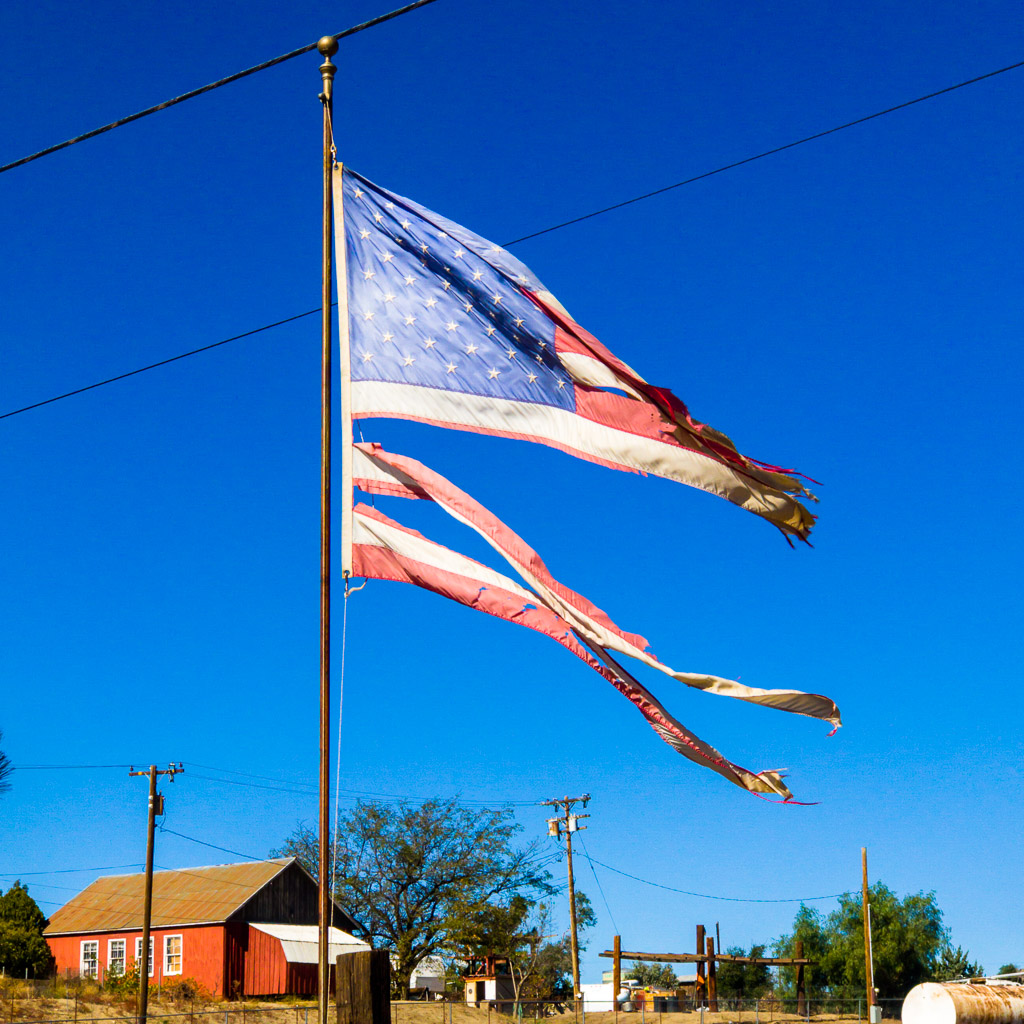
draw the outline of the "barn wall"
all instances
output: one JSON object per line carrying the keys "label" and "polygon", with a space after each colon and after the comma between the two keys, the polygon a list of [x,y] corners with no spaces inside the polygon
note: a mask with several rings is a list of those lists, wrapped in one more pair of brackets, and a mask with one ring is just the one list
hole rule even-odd
{"label": "barn wall", "polygon": [[245,957],[244,976],[244,996],[264,996],[284,994],[288,992],[288,964],[285,958],[280,940],[250,926],[248,930],[248,949]]}
{"label": "barn wall", "polygon": [[225,927],[225,997],[230,998],[239,998],[243,995],[245,975],[245,963],[249,942],[250,930],[245,923],[229,922]]}
{"label": "barn wall", "polygon": [[[150,978],[150,984],[157,987],[187,978],[196,980],[215,996],[223,996],[224,930],[222,925],[205,925],[151,929],[154,942],[154,971]],[[108,940],[124,938],[126,947],[126,961],[128,968],[134,963],[136,939],[141,937],[141,930],[133,930],[46,937],[55,959],[57,973],[77,975],[80,969],[81,941],[96,939],[99,943],[99,981],[106,979],[108,965]],[[164,978],[164,939],[165,935],[182,935],[182,972]]]}
{"label": "barn wall", "polygon": [[[249,923],[262,923],[316,925],[319,919],[317,885],[297,863],[292,863],[278,874],[231,916],[231,920]],[[338,907],[334,919],[335,926],[350,931],[356,923]]]}

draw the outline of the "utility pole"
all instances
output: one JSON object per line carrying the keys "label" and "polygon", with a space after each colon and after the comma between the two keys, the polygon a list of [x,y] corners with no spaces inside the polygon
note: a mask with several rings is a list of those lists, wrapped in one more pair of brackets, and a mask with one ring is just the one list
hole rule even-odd
{"label": "utility pole", "polygon": [[146,1024],[148,1008],[150,932],[151,928],[154,850],[155,818],[157,814],[164,815],[163,796],[157,793],[157,775],[169,775],[172,782],[175,775],[184,771],[182,763],[172,763],[165,769],[157,769],[156,765],[151,765],[150,768],[137,771],[130,769],[129,776],[149,776],[148,824],[143,917],[143,929],[139,962],[140,971],[138,1024]]}
{"label": "utility pole", "polygon": [[570,915],[571,950],[575,1013],[578,1015],[581,992],[579,970],[577,923],[572,854],[572,834],[587,827],[577,824],[580,819],[589,817],[589,814],[572,814],[571,809],[577,803],[581,803],[585,808],[591,796],[586,794],[580,797],[556,799],[542,802],[540,806],[550,806],[563,808],[563,816],[548,819],[548,835],[559,839],[564,830],[568,869],[568,882]]}
{"label": "utility pole", "polygon": [[867,858],[866,848],[862,848],[862,910],[864,941],[867,1007],[869,1024],[875,1024],[875,996],[873,978],[873,958],[872,953]]}

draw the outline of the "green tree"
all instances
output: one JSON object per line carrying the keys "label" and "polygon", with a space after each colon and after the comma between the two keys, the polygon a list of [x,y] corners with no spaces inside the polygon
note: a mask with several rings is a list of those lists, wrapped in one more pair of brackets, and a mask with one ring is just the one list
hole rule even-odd
{"label": "green tree", "polygon": [[6,893],[0,894],[0,963],[8,975],[24,976],[26,970],[31,977],[46,976],[52,969],[54,961],[42,932],[49,921],[19,880]]}
{"label": "green tree", "polygon": [[[916,893],[900,899],[883,883],[877,882],[870,890],[875,987],[882,998],[901,998],[915,985],[934,978],[937,960],[949,940],[934,893]],[[808,969],[810,985],[834,996],[856,999],[865,989],[864,945],[860,897],[854,893],[839,897],[839,907],[826,916],[802,904],[796,916],[793,932],[775,941],[777,955],[792,956],[797,939],[804,942],[804,955],[817,962]],[[792,991],[793,979],[784,977],[779,987]]]}
{"label": "green tree", "polygon": [[[998,970],[997,974],[1001,975],[1014,974],[1021,972],[1022,968],[1011,962],[1003,965]],[[1024,980],[1020,978],[1016,980]]]}
{"label": "green tree", "polygon": [[[720,961],[717,966],[717,990],[720,997],[727,998],[754,999],[759,998],[769,991],[771,987],[768,966],[761,964],[741,964],[728,961]],[[739,946],[728,947],[726,954],[738,956],[766,957],[766,946],[756,944],[751,946],[749,953]]]}
{"label": "green tree", "polygon": [[984,970],[981,965],[970,960],[969,952],[965,951],[958,945],[955,949],[948,942],[941,951],[935,965],[934,981],[946,981],[967,978],[975,978],[984,976]]}
{"label": "green tree", "polygon": [[[470,923],[488,907],[508,905],[515,895],[531,898],[555,891],[543,866],[539,842],[517,847],[513,840],[522,827],[515,823],[511,807],[472,811],[454,799],[431,799],[419,805],[360,800],[353,810],[339,818],[335,840],[336,867],[332,886],[334,898],[358,920],[363,937],[393,954],[395,984],[402,997],[408,996],[410,974],[423,959],[451,951],[471,930]],[[295,856],[315,877],[318,861],[316,831],[302,822],[275,855]]]}
{"label": "green tree", "polygon": [[[471,956],[481,956],[490,953],[509,958],[517,1004],[520,999],[563,999],[572,997],[572,981],[571,939],[568,932],[558,937],[554,934],[552,924],[552,905],[550,901],[531,901],[517,895],[504,905],[487,905],[468,924],[463,941],[464,952]],[[578,941],[581,954],[587,947],[585,934],[597,920],[587,893],[576,890]]]}
{"label": "green tree", "polygon": [[[10,780],[14,770],[14,766],[7,755],[0,749],[0,793],[8,792],[11,788],[11,782]],[[2,742],[3,735],[0,731],[0,742]]]}
{"label": "green tree", "polygon": [[678,984],[676,973],[670,964],[641,961],[636,961],[631,969],[625,974],[625,978],[639,982],[642,987],[649,987],[663,989],[675,989]]}

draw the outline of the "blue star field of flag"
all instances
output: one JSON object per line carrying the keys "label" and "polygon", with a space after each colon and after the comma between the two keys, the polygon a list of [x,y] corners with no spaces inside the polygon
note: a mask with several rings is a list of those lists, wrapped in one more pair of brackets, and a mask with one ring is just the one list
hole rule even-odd
{"label": "blue star field of flag", "polygon": [[343,183],[349,302],[351,376],[353,381],[379,381],[420,386],[575,410],[574,384],[554,352],[555,325],[522,289],[540,285],[528,270],[501,248],[402,197],[391,194],[345,168]]}

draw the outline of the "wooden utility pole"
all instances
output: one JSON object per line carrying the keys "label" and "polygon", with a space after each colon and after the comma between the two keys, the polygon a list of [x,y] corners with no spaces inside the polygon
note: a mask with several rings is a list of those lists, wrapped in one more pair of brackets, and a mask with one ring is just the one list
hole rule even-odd
{"label": "wooden utility pole", "polygon": [[621,986],[621,938],[618,934],[613,937],[613,950],[614,954],[613,965],[613,1010],[617,1021],[618,1005],[618,999]]}
{"label": "wooden utility pole", "polygon": [[[154,856],[155,816],[163,813],[163,797],[157,794],[157,775],[169,775],[172,782],[175,775],[184,771],[182,763],[170,763],[168,769],[157,769],[156,765],[151,765],[149,769],[136,771],[132,768],[129,772],[129,776],[149,776],[149,786],[147,844],[144,891],[143,925],[139,966],[140,975],[139,991],[138,1024],[146,1024],[148,1011],[149,967],[149,955],[151,932],[153,878]],[[154,953],[154,968],[156,958]]]}
{"label": "wooden utility pole", "polygon": [[588,814],[571,814],[571,808],[577,803],[581,803],[585,808],[591,796],[587,794],[574,798],[566,797],[542,802],[540,806],[551,806],[563,808],[564,816],[548,819],[549,835],[558,838],[564,830],[565,837],[568,871],[568,885],[570,909],[570,931],[575,1013],[579,1014],[579,1003],[581,995],[579,967],[576,903],[575,898],[571,839],[573,832],[587,828],[578,824],[579,819],[588,818]]}
{"label": "wooden utility pole", "polygon": [[331,487],[332,341],[331,321],[333,296],[333,192],[332,181],[334,157],[332,115],[333,82],[336,70],[331,58],[338,51],[338,41],[332,36],[323,36],[316,46],[324,60],[319,69],[322,77],[323,139],[322,161],[323,181],[322,222],[322,299],[321,466],[320,631],[319,790],[318,904],[319,908],[318,958],[318,1023],[328,1024],[330,967],[329,940],[331,898],[330,858],[330,651],[331,583]]}
{"label": "wooden utility pole", "polygon": [[866,980],[866,990],[868,1013],[868,1020],[872,1020],[871,1007],[875,1005],[870,927],[869,896],[867,861],[866,848],[862,848],[862,910]]}

